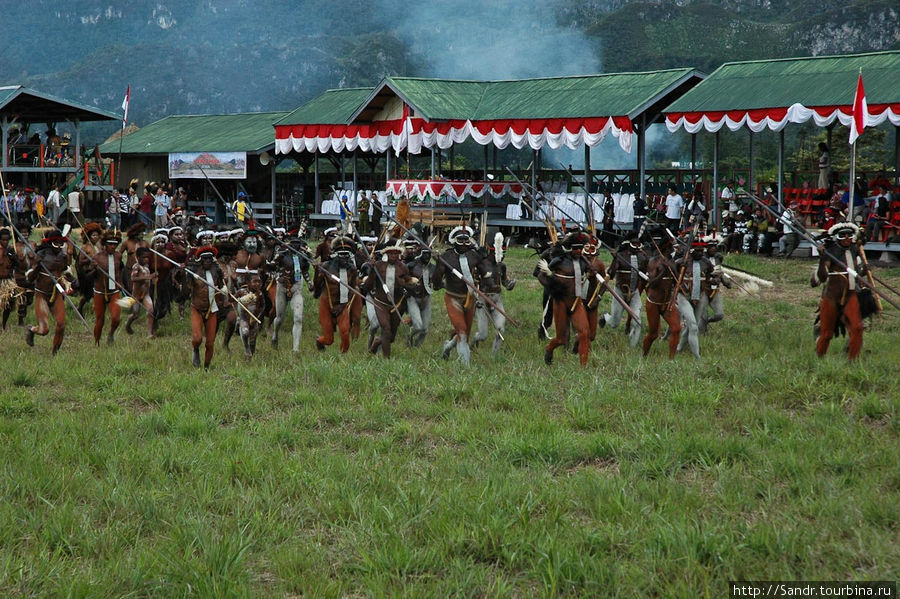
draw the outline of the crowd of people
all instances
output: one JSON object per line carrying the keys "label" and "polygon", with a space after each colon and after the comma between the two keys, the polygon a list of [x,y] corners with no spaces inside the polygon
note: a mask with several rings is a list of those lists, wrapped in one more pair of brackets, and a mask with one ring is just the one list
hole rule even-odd
{"label": "crowd of people", "polygon": [[[49,229],[34,248],[28,241],[32,223],[20,221],[0,232],[0,304],[4,325],[15,308],[29,345],[50,332],[50,316],[56,321],[51,352],[61,349],[68,303],[82,320],[88,303],[93,306],[93,341],[112,343],[124,315],[128,334],[141,314],[145,314],[148,337],[155,338],[161,321],[174,312],[189,316],[191,333],[190,360],[194,366],[210,367],[220,327],[222,345],[227,348],[236,331],[249,361],[253,358],[259,336],[264,330],[277,348],[280,328],[291,309],[292,350],[299,351],[303,325],[304,295],[311,293],[317,306],[320,329],[314,345],[323,352],[338,339],[340,352],[347,351],[366,325],[368,351],[389,358],[402,323],[407,323],[406,345],[417,348],[429,334],[433,297],[443,288],[443,301],[452,330],[442,345],[441,356],[446,359],[454,352],[468,366],[472,348],[491,338],[492,352],[502,351],[508,318],[503,296],[516,288],[504,261],[508,240],[461,224],[449,233],[447,251],[439,252],[426,240],[423,228],[392,217],[376,226],[379,235],[362,235],[352,226],[328,229],[313,251],[308,244],[306,223],[293,228],[256,228],[248,217],[241,226],[215,229],[204,212],[188,216],[174,207],[150,234],[145,217],[123,229],[100,222],[84,223],[79,244],[63,229]],[[724,319],[723,289],[748,286],[739,272],[724,268],[722,255],[731,249],[730,241],[708,225],[705,211],[692,208],[686,221],[658,223],[649,218],[612,248],[609,266],[599,259],[600,232],[571,227],[560,234],[549,224],[550,243],[543,249],[533,274],[544,289],[538,335],[547,341],[543,359],[551,365],[556,348],[571,346],[584,366],[599,328],[616,328],[623,322],[631,343],[647,355],[666,321],[670,358],[683,348],[700,358],[700,336],[710,324]],[[858,247],[861,230],[852,223],[838,222],[820,239],[822,259],[812,284],[824,285],[816,351],[823,356],[834,333],[844,326],[850,335],[849,358],[857,358],[861,344],[861,319],[871,313],[864,257]],[[166,189],[147,185],[144,193],[158,201]],[[790,218],[783,223],[793,236],[804,230]],[[28,305],[33,305],[36,324],[25,326]],[[609,310],[600,310],[605,294],[609,294]],[[646,312],[647,331],[643,331],[642,307]]]}

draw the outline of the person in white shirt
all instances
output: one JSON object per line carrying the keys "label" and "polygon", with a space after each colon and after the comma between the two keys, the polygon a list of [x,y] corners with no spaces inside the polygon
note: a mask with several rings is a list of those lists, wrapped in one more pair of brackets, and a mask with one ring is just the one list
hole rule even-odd
{"label": "person in white shirt", "polygon": [[68,209],[74,220],[76,225],[80,226],[81,201],[83,197],[83,193],[80,189],[76,189],[68,194],[67,199]]}
{"label": "person in white shirt", "polygon": [[734,181],[729,181],[723,189],[720,195],[723,205],[727,203],[729,212],[731,217],[735,217],[740,207],[734,189]]}
{"label": "person in white shirt", "polygon": [[820,142],[818,148],[821,154],[818,159],[819,175],[817,185],[818,189],[828,189],[830,180],[831,169],[829,149],[826,143]]}
{"label": "person in white shirt", "polygon": [[170,207],[170,199],[166,192],[166,188],[161,186],[158,191],[154,199],[155,211],[155,226],[158,228],[163,228],[167,226],[168,222],[168,211]]}
{"label": "person in white shirt", "polygon": [[681,195],[677,193],[674,186],[668,187],[668,194],[665,201],[666,209],[666,216],[669,228],[673,232],[677,232],[680,222],[684,205],[684,201]]}
{"label": "person in white shirt", "polygon": [[47,218],[51,226],[56,226],[57,221],[59,216],[59,212],[61,204],[61,198],[59,189],[59,185],[54,185],[48,195],[46,203]]}
{"label": "person in white shirt", "polygon": [[796,217],[795,211],[800,205],[794,201],[781,215],[779,220],[783,225],[783,234],[778,243],[779,247],[778,257],[789,257],[797,247],[798,243],[798,235],[793,227]]}

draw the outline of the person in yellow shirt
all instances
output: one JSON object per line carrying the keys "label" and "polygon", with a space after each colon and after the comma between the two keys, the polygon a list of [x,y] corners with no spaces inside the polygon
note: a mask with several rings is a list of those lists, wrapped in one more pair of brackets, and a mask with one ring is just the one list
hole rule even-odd
{"label": "person in yellow shirt", "polygon": [[248,220],[251,218],[252,211],[249,206],[246,193],[242,191],[238,193],[237,200],[232,205],[232,210],[239,223],[243,225]]}

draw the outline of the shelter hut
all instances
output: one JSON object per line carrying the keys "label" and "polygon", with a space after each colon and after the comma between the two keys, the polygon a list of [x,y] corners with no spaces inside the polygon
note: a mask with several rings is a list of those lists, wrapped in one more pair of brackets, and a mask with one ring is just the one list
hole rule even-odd
{"label": "shelter hut", "polygon": [[2,146],[0,157],[0,170],[6,183],[22,187],[35,186],[46,192],[50,185],[59,183],[64,196],[78,186],[86,192],[85,212],[89,213],[92,208],[91,193],[108,191],[110,182],[114,176],[113,166],[108,162],[101,162],[99,156],[84,156],[82,144],[82,127],[85,122],[121,120],[121,115],[60,98],[19,85],[0,86],[0,135]]}
{"label": "shelter hut", "polygon": [[[247,193],[256,220],[275,222],[277,213],[275,168],[278,162],[273,156],[272,124],[285,116],[287,112],[264,112],[222,115],[172,115],[150,124],[121,138],[121,181],[136,179],[141,182],[170,182],[172,190],[182,187],[187,191],[189,210],[203,210],[218,222],[229,220],[231,214],[218,198],[217,189],[229,203],[235,201],[240,191]],[[100,150],[106,155],[119,156],[119,139],[102,144]]]}
{"label": "shelter hut", "polygon": [[[815,210],[811,193],[793,195],[796,190],[785,189],[784,162],[784,132],[787,125],[811,122],[828,130],[828,147],[832,148],[832,130],[836,124],[850,125],[858,74],[862,72],[868,105],[867,128],[888,122],[894,126],[895,141],[893,182],[900,193],[900,85],[900,50],[850,55],[792,58],[725,63],[702,82],[674,101],[664,110],[666,126],[673,133],[682,128],[690,134],[711,133],[714,137],[713,206],[718,225],[719,155],[719,136],[723,126],[733,132],[746,128],[750,133],[749,155],[750,161],[749,189],[754,189],[754,135],[767,128],[779,134],[777,163],[778,203],[783,207],[787,200],[798,199],[801,203],[801,211],[808,214]],[[891,214],[896,216],[896,225],[900,230],[900,202],[895,201]]]}
{"label": "shelter hut", "polygon": [[[501,81],[480,81],[387,77],[377,87],[326,91],[275,124],[275,154],[313,161],[316,218],[333,218],[339,208],[333,200],[322,201],[319,161],[323,156],[334,164],[344,188],[352,188],[348,198],[351,208],[360,191],[355,163],[360,157],[368,161],[374,180],[375,166],[383,155],[385,166],[382,192],[391,200],[401,195],[409,196],[421,211],[453,213],[457,205],[476,206],[489,217],[488,225],[543,226],[535,219],[529,223],[517,219],[519,201],[528,188],[499,172],[490,173],[489,147],[496,152],[509,146],[532,149],[531,186],[535,186],[542,148],[583,148],[586,156],[582,197],[569,199],[570,220],[590,221],[598,209],[590,196],[593,178],[590,163],[590,149],[611,134],[624,152],[631,152],[637,139],[639,191],[644,193],[644,135],[648,126],[662,120],[662,109],[702,80],[703,75],[692,68],[657,71]],[[485,147],[482,171],[461,177],[438,170],[444,152],[453,155],[455,145],[470,139]],[[412,178],[407,165],[405,178],[401,165],[423,152],[432,155],[428,177]],[[354,181],[343,181],[347,156],[354,162]]]}

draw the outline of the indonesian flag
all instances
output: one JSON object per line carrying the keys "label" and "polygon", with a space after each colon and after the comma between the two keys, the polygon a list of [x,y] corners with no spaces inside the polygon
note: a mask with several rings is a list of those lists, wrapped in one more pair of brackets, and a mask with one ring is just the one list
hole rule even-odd
{"label": "indonesian flag", "polygon": [[127,88],[125,96],[122,103],[123,114],[122,127],[124,129],[126,125],[128,115],[128,111],[130,100],[130,84]]}
{"label": "indonesian flag", "polygon": [[853,118],[850,126],[849,143],[852,145],[862,133],[865,127],[865,120],[868,115],[868,111],[863,84],[861,72],[860,70],[853,106]]}
{"label": "indonesian flag", "polygon": [[399,141],[395,148],[395,155],[399,156],[403,148],[407,147],[409,140],[409,135],[412,131],[412,127],[411,110],[408,104],[404,102],[402,115],[403,125]]}

